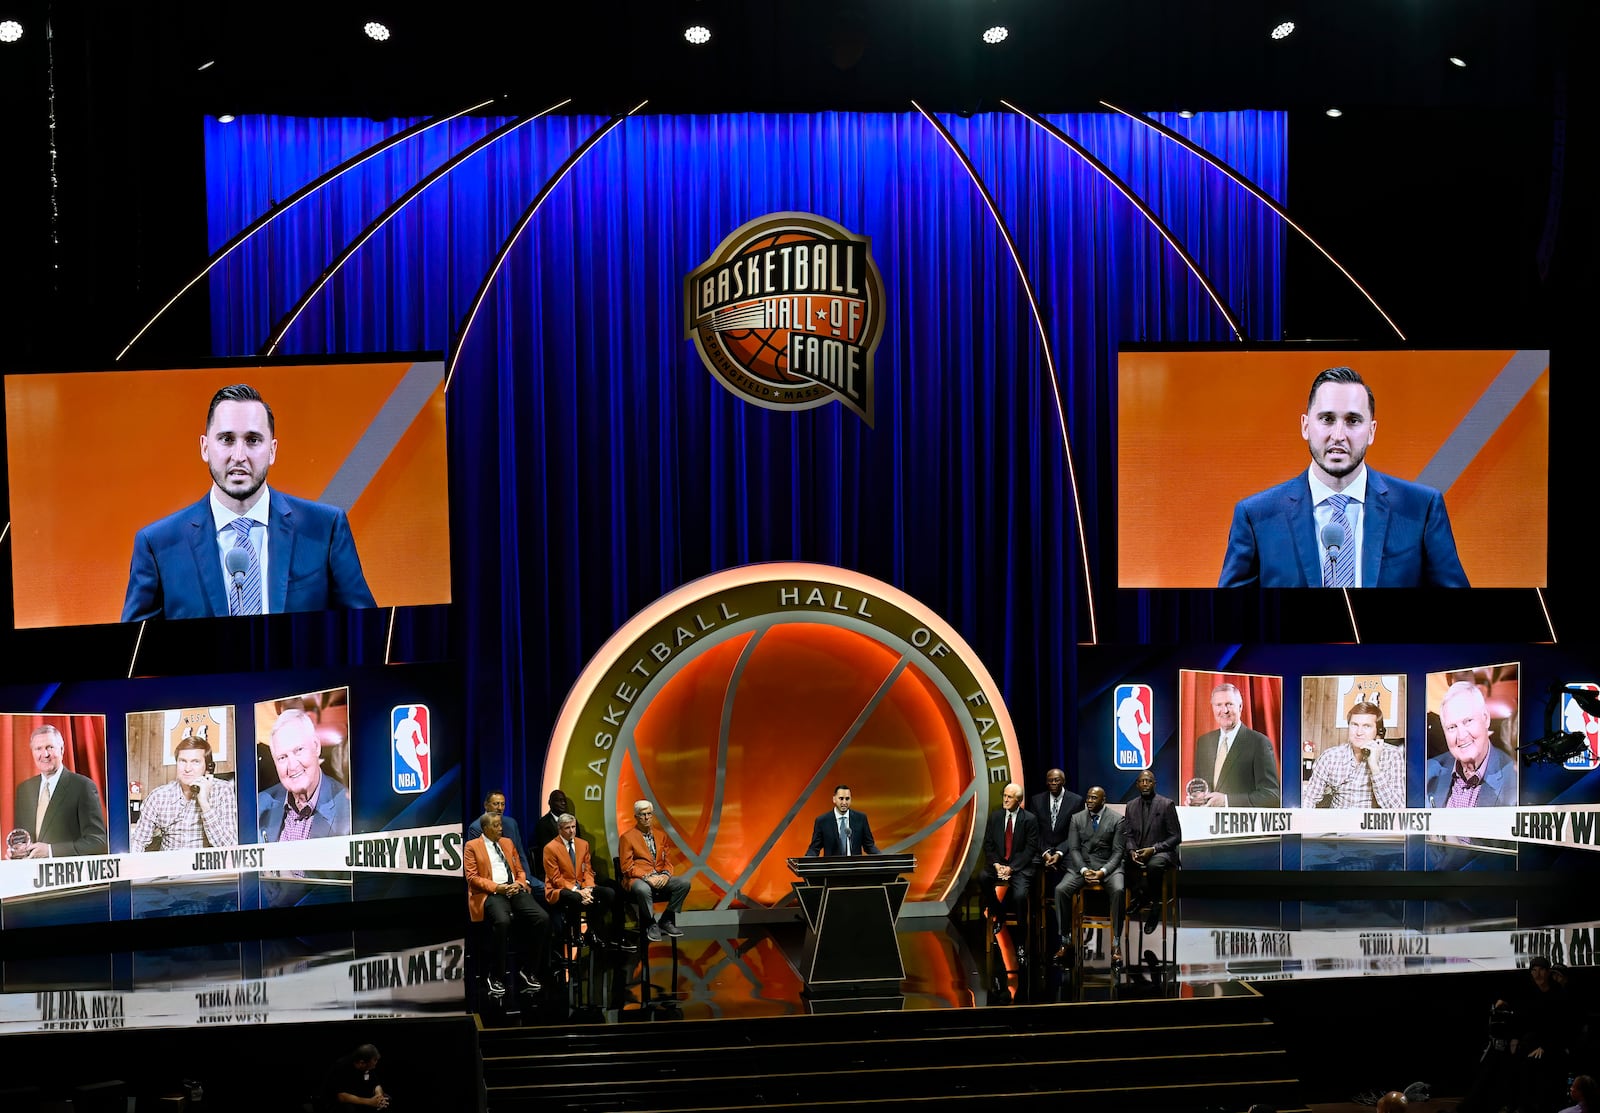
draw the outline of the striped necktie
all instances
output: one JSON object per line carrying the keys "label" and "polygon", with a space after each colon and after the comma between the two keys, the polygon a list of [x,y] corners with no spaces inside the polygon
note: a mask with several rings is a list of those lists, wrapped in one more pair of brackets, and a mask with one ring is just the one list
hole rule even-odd
{"label": "striped necktie", "polygon": [[261,598],[261,575],[259,555],[250,538],[252,520],[244,516],[238,516],[230,524],[237,538],[232,548],[243,551],[248,559],[248,565],[241,583],[236,588],[230,581],[229,600],[229,615],[253,615],[262,613]]}

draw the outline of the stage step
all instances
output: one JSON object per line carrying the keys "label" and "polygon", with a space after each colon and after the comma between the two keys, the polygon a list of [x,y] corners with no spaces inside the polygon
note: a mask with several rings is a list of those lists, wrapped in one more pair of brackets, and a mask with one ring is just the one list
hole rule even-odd
{"label": "stage step", "polygon": [[1266,1100],[1282,1108],[1299,1106],[1298,1087],[1279,1032],[1263,1014],[1259,997],[1150,1001],[890,1013],[865,1013],[597,1026],[574,1029],[485,1030],[480,1039],[490,1113],[533,1109],[633,1112],[794,1108],[864,1110],[900,1103],[933,1110],[1011,1094],[1127,1108],[1180,1110],[1238,1106]]}

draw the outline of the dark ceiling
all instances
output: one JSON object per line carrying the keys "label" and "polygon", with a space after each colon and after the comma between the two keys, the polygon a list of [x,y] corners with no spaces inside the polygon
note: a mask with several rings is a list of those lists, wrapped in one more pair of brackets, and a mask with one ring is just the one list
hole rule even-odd
{"label": "dark ceiling", "polygon": [[[70,71],[81,62],[108,64],[159,89],[164,99],[207,111],[390,116],[429,113],[503,95],[539,107],[571,95],[578,111],[614,110],[649,97],[656,112],[743,109],[902,109],[913,95],[936,108],[965,111],[992,105],[1000,95],[1042,111],[1093,108],[1101,97],[1144,109],[1500,106],[1526,103],[1547,94],[1552,59],[1572,33],[1578,4],[1529,0],[663,0],[422,3],[413,0],[241,2],[76,3],[0,0],[0,12],[16,12],[35,32],[6,52],[42,51],[44,14],[53,21],[57,67]],[[686,44],[681,31],[692,21],[709,26],[715,37],[702,48]],[[393,30],[389,42],[373,43],[360,30],[367,18],[381,20]],[[1011,38],[991,48],[978,40],[983,27],[1007,24]],[[1268,31],[1285,18],[1298,24],[1294,35],[1274,43]]]}

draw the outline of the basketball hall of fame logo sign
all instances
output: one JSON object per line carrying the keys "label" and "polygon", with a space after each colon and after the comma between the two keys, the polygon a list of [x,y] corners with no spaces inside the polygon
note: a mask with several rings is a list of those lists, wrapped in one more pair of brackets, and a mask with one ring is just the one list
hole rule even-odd
{"label": "basketball hall of fame logo sign", "polygon": [[749,221],[725,238],[707,261],[685,278],[685,327],[707,369],[726,388],[756,405],[778,410],[808,409],[837,399],[872,426],[874,418],[874,354],[884,326],[884,298],[881,279],[870,254],[870,241],[823,217],[808,213],[780,212]]}
{"label": "basketball hall of fame logo sign", "polygon": [[610,864],[639,799],[653,802],[657,833],[666,835],[674,872],[692,883],[685,911],[700,923],[794,915],[790,858],[806,853],[816,819],[829,811],[836,785],[848,785],[880,851],[917,856],[906,901],[926,914],[947,913],[979,861],[986,817],[1000,802],[1006,782],[1022,779],[1015,733],[995,682],[960,636],[928,607],[888,584],[843,568],[788,562],[732,568],[686,585],[654,602],[613,635],[586,667],[560,712],[545,760],[543,795],[559,786],[568,794],[597,863]]}

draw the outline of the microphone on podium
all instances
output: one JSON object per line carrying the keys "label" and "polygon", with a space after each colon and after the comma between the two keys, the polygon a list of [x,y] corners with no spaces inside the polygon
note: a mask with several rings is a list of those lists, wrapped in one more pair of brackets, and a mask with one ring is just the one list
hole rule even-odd
{"label": "microphone on podium", "polygon": [[236,547],[228,550],[224,555],[225,568],[231,577],[233,586],[237,590],[242,590],[246,574],[249,567],[249,556],[243,549]]}
{"label": "microphone on podium", "polygon": [[1320,533],[1320,539],[1323,546],[1327,551],[1330,562],[1336,567],[1343,547],[1346,542],[1346,532],[1344,526],[1338,520],[1332,520],[1322,527]]}

